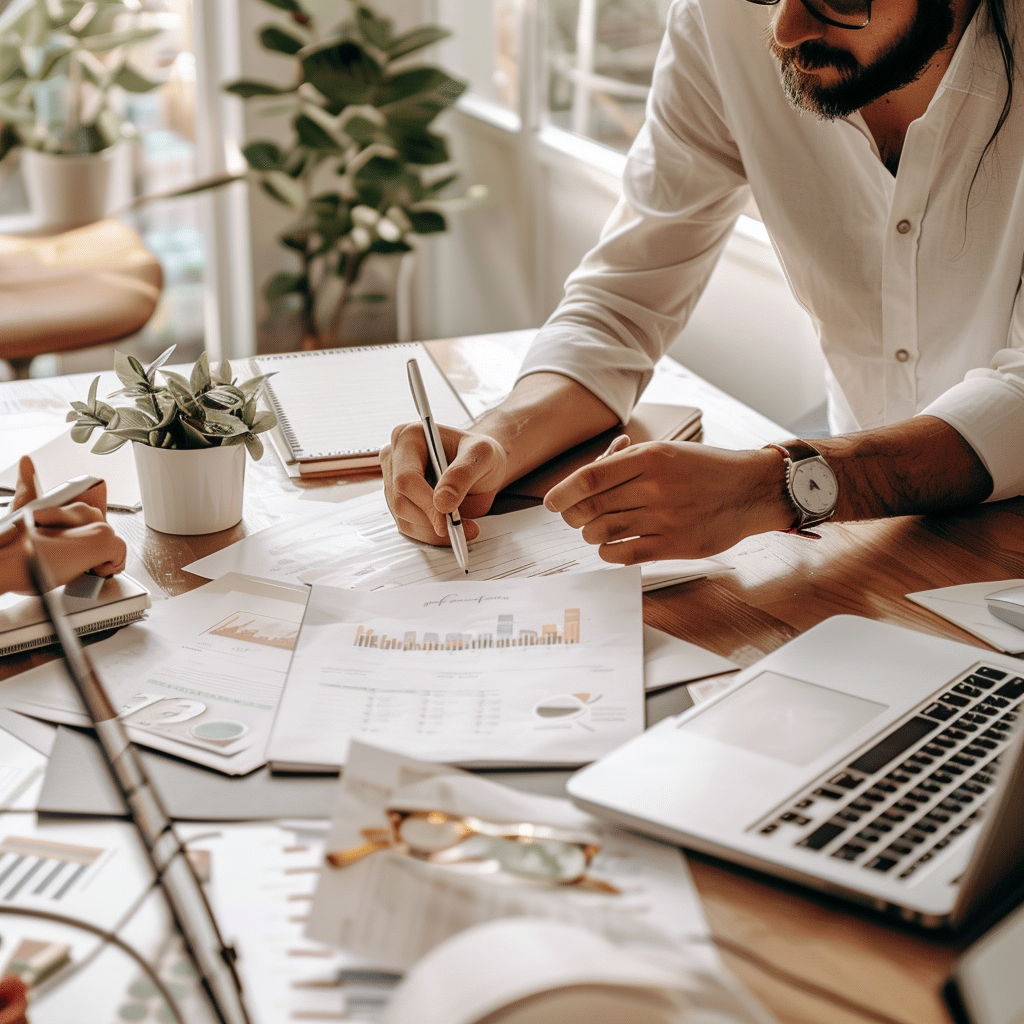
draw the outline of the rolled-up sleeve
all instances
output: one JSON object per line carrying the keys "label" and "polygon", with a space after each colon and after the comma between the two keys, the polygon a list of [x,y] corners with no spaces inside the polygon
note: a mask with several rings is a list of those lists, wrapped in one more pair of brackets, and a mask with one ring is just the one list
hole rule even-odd
{"label": "rolled-up sleeve", "polygon": [[987,501],[994,501],[1024,495],[1024,307],[1021,289],[1015,302],[1007,346],[997,352],[988,366],[969,371],[963,380],[942,394],[920,413],[942,419],[959,432],[972,447],[987,469],[993,481],[993,490]]}
{"label": "rolled-up sleeve", "polygon": [[572,378],[590,390],[624,421],[652,376],[654,363],[669,347],[696,304],[747,199],[748,187],[737,147],[725,125],[700,11],[694,0],[677,0],[670,11],[668,28],[657,61],[645,125],[629,153],[623,179],[623,193],[597,244],[567,281],[565,297],[537,337],[522,366],[520,377],[539,372],[554,372]]}

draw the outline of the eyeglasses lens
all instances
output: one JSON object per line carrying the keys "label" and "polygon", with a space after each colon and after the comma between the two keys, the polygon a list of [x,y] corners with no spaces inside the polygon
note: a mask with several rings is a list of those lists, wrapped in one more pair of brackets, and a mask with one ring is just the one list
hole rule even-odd
{"label": "eyeglasses lens", "polygon": [[846,27],[859,29],[867,26],[870,21],[870,0],[829,0],[828,4],[820,0],[803,0],[804,5],[828,22]]}
{"label": "eyeglasses lens", "polygon": [[[822,0],[802,0],[804,7],[824,22],[839,27],[858,29],[867,27],[871,19],[871,0],[831,0],[827,3]],[[763,6],[776,6],[781,0],[748,0],[748,2]]]}

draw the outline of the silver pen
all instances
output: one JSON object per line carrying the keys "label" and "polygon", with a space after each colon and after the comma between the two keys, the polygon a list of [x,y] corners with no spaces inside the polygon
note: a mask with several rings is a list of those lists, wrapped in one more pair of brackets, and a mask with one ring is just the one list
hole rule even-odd
{"label": "silver pen", "polygon": [[[426,444],[435,474],[439,480],[448,467],[446,455],[432,412],[416,359],[410,359],[407,363],[408,378],[413,400],[422,423]],[[460,512],[456,508],[452,513],[446,514],[447,528],[449,537],[456,560],[465,573],[469,574],[469,552]]]}

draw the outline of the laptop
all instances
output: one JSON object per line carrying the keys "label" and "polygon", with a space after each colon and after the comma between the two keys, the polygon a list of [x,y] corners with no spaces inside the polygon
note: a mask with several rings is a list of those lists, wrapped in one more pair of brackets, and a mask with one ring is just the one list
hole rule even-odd
{"label": "laptop", "polygon": [[839,616],[827,620],[740,673],[734,686],[710,701],[664,721],[569,779],[568,791],[575,803],[591,813],[652,836],[837,895],[931,928],[959,925],[1024,863],[1024,730],[1016,728],[1024,696],[1024,663],[1011,657],[859,617]]}

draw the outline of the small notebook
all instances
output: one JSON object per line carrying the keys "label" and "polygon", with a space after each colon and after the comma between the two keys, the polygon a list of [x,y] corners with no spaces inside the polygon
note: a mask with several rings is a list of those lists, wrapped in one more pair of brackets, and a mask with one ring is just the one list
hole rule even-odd
{"label": "small notebook", "polygon": [[406,361],[417,358],[436,422],[464,428],[473,421],[450,384],[437,367],[426,348],[418,342],[392,345],[316,351],[256,357],[250,361],[254,373],[275,373],[268,383],[267,397],[279,420],[278,441],[283,441],[285,462],[298,465],[301,476],[371,469],[379,466],[379,450],[388,443],[394,426],[419,419],[408,386]]}
{"label": "small notebook", "polygon": [[[120,574],[104,581],[96,598],[70,596],[67,591],[75,589],[75,581],[68,585],[63,596],[66,611],[77,633],[83,635],[123,626],[140,619],[151,605],[149,591],[130,576]],[[56,637],[41,600],[37,597],[3,593],[0,597],[0,657],[44,646],[55,641]]]}
{"label": "small notebook", "polygon": [[[43,490],[47,491],[76,476],[87,474],[104,479],[107,484],[107,503],[110,510],[135,512],[141,508],[141,494],[131,445],[127,444],[112,453],[97,455],[90,451],[97,435],[89,443],[80,444],[72,440],[68,430],[30,453]],[[0,491],[14,491],[17,483],[18,462],[0,472]]]}

